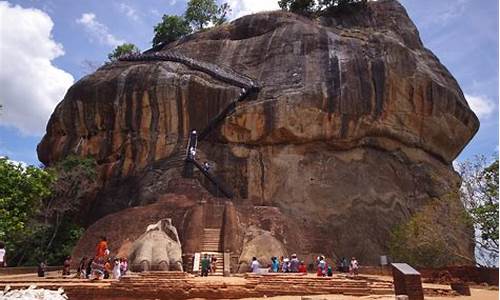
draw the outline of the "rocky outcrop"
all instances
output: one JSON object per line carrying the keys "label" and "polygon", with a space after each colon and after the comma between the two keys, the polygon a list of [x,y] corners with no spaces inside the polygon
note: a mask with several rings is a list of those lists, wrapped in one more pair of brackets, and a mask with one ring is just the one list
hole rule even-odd
{"label": "rocky outcrop", "polygon": [[253,257],[256,257],[262,267],[269,266],[271,265],[271,259],[274,255],[275,257],[288,256],[287,251],[282,243],[268,231],[262,230],[251,225],[245,232],[245,239],[239,260],[238,269],[239,272],[250,272],[250,264],[252,261]]}
{"label": "rocky outcrop", "polygon": [[[274,220],[256,226],[272,227],[276,224],[287,224],[280,239],[290,252],[360,257],[362,263],[376,263],[378,255],[387,254],[389,231],[431,201],[455,193],[460,180],[450,165],[478,129],[479,122],[469,107],[455,79],[431,52],[423,46],[415,26],[397,0],[369,2],[367,9],[350,15],[314,20],[286,12],[273,12],[250,15],[214,29],[194,34],[156,50],[162,58],[178,52],[208,68],[212,71],[170,59],[140,59],[114,62],[74,84],[52,115],[38,150],[40,160],[49,165],[71,153],[96,156],[102,188],[95,198],[88,199],[83,210],[88,224],[107,214],[133,206],[153,203],[173,190],[172,180],[180,177],[187,137],[190,130],[203,131],[215,117],[231,104],[236,106],[199,144],[199,159],[212,161],[214,173],[233,189],[235,206],[255,206],[240,215],[242,221],[261,207],[268,211],[275,209],[286,222]],[[260,91],[237,104],[233,104],[242,87],[215,75],[217,66],[258,83]],[[463,255],[472,256],[472,249],[467,242],[456,250]],[[198,174],[200,180],[208,190],[212,185]]]}

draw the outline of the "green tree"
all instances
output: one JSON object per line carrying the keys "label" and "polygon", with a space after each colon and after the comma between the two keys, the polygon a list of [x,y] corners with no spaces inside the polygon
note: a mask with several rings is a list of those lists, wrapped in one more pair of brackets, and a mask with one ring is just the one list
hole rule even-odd
{"label": "green tree", "polygon": [[441,267],[449,265],[462,264],[475,264],[474,257],[468,257],[467,252],[471,249],[467,246],[471,245],[473,234],[471,227],[471,221],[467,213],[459,201],[457,193],[452,193],[438,198],[433,199],[419,211],[412,216],[408,221],[397,226],[393,229],[389,246],[390,253],[393,258],[398,261],[403,261],[417,267]]}
{"label": "green tree", "polygon": [[32,232],[31,223],[41,205],[40,200],[49,197],[52,192],[50,188],[52,184],[55,180],[55,176],[53,172],[40,169],[32,166],[24,167],[19,164],[15,164],[4,157],[0,159],[0,216],[0,240],[6,241],[8,253],[16,253],[15,243],[25,239],[30,236]]}
{"label": "green tree", "polygon": [[112,52],[108,54],[108,58],[111,62],[112,61],[118,60],[121,56],[132,54],[136,54],[140,52],[139,48],[135,45],[131,43],[124,43],[124,44],[117,46]]}
{"label": "green tree", "polygon": [[215,0],[190,0],[187,5],[187,9],[185,13],[185,19],[192,25],[195,30],[202,30],[211,23],[218,25],[222,24],[226,21],[226,17],[230,10],[229,4],[225,3],[218,7]]}
{"label": "green tree", "polygon": [[279,0],[278,3],[281,9],[286,11],[290,11],[295,13],[307,15],[336,15],[342,13],[342,14],[354,12],[360,8],[364,8],[368,0]]}
{"label": "green tree", "polygon": [[178,39],[192,32],[188,22],[182,17],[173,15],[164,15],[161,22],[157,24],[154,28],[154,32],[155,34],[152,42],[154,47],[162,43],[169,43]]}
{"label": "green tree", "polygon": [[282,10],[289,11],[296,13],[303,14],[309,14],[314,12],[317,6],[317,4],[315,0],[278,0],[278,4]]}
{"label": "green tree", "polygon": [[69,254],[83,232],[83,228],[76,221],[81,201],[97,189],[96,161],[92,158],[83,158],[75,156],[69,156],[50,168],[42,169],[31,166],[25,167],[15,164],[4,158],[0,158],[0,222],[0,240],[5,241],[7,245],[9,265],[35,265],[43,258],[50,264],[61,264],[65,256]]}
{"label": "green tree", "polygon": [[460,194],[461,199],[470,215],[473,223],[476,230],[475,241],[477,253],[481,262],[485,265],[494,266],[498,259],[499,251],[499,226],[498,173],[498,169],[499,165],[497,157],[492,163],[484,156],[477,156],[472,159],[459,163],[457,169],[462,178],[462,182]]}

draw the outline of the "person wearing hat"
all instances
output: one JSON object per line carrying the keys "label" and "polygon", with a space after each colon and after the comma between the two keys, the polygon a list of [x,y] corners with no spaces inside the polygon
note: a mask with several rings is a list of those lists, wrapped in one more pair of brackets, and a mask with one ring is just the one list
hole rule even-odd
{"label": "person wearing hat", "polygon": [[298,271],[300,262],[296,254],[292,254],[292,259],[290,261],[290,272],[297,273]]}
{"label": "person wearing hat", "polygon": [[285,273],[289,272],[290,271],[289,266],[290,261],[287,256],[283,260],[282,268],[282,272]]}

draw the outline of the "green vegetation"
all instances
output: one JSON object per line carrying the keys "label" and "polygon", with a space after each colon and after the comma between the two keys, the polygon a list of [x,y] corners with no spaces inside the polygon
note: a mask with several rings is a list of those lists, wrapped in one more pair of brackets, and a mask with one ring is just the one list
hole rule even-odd
{"label": "green vegetation", "polygon": [[203,30],[212,24],[216,26],[220,25],[227,21],[227,15],[230,11],[230,7],[226,2],[218,7],[215,0],[190,0],[187,5],[187,8],[183,16],[178,16],[164,15],[161,22],[154,27],[154,31],[155,35],[152,42],[154,47],[162,43],[169,43],[195,31]]}
{"label": "green vegetation", "polygon": [[[482,156],[458,164],[458,171],[463,179],[459,194],[454,194],[434,200],[423,208],[406,222],[394,228],[390,245],[390,252],[394,259],[406,262],[415,266],[426,267],[437,267],[465,263],[469,264],[474,263],[484,266],[495,266],[498,259],[498,239],[499,223],[498,214],[499,210],[498,199],[498,158],[492,163],[488,163],[486,158]],[[472,258],[466,257],[456,251],[458,244],[463,248],[473,244],[476,249],[477,262]],[[455,200],[460,197],[461,203]]]}
{"label": "green vegetation", "polygon": [[296,13],[310,16],[333,15],[339,14],[352,13],[360,9],[365,7],[367,0],[279,0],[278,4],[282,10],[288,11]]}
{"label": "green vegetation", "polygon": [[0,158],[0,216],[0,239],[6,243],[7,249],[7,261],[9,265],[35,265],[44,258],[50,264],[61,264],[65,256],[69,255],[73,247],[83,232],[76,219],[81,200],[89,193],[93,191],[96,185],[95,161],[91,158],[81,158],[74,156],[69,156],[51,168],[42,169],[33,166],[25,167],[13,163],[6,158]]}
{"label": "green vegetation", "polygon": [[154,28],[155,35],[153,39],[153,47],[161,43],[169,43],[178,39],[192,32],[188,22],[182,17],[178,16],[174,16],[164,15],[161,22],[157,24]]}
{"label": "green vegetation", "polygon": [[468,230],[470,227],[470,219],[460,203],[456,200],[458,195],[454,194],[445,197],[433,199],[432,201],[411,217],[409,221],[398,226],[393,230],[390,243],[390,254],[397,261],[405,262],[417,267],[441,267],[449,265],[462,264],[470,264],[474,262],[473,257],[467,257],[455,250],[459,247],[465,249],[471,240],[472,231]]}
{"label": "green vegetation", "polygon": [[458,170],[462,178],[461,195],[461,199],[470,215],[474,227],[479,234],[476,235],[474,240],[480,259],[484,265],[492,266],[498,261],[499,247],[499,218],[498,179],[499,163],[497,155],[492,163],[489,163],[487,158],[483,156],[478,156],[473,159],[458,164]]}
{"label": "green vegetation", "polygon": [[31,166],[24,168],[19,164],[15,164],[4,157],[0,159],[0,216],[0,240],[7,241],[9,255],[13,250],[13,244],[9,241],[20,241],[31,235],[33,229],[30,223],[42,205],[40,199],[45,199],[51,195],[50,185],[55,181],[55,175],[51,172],[47,171]]}
{"label": "green vegetation", "polygon": [[139,48],[135,45],[131,43],[124,43],[124,44],[117,46],[112,52],[108,54],[108,58],[111,62],[112,61],[118,60],[121,56],[132,54],[136,54],[140,52]]}
{"label": "green vegetation", "polygon": [[187,9],[185,13],[185,19],[192,25],[195,30],[202,30],[211,23],[215,25],[219,25],[225,22],[227,13],[230,11],[229,5],[226,3],[218,7],[215,0],[190,0],[187,5]]}

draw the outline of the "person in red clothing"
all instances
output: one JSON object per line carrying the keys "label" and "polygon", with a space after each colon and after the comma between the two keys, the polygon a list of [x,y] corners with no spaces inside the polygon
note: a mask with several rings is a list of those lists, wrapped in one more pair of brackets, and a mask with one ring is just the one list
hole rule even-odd
{"label": "person in red clothing", "polygon": [[108,247],[107,245],[107,241],[106,237],[102,236],[100,241],[97,245],[96,250],[96,258],[102,258],[108,255],[109,253]]}
{"label": "person in red clothing", "polygon": [[304,261],[301,261],[299,266],[298,271],[300,273],[307,273],[306,265],[305,265]]}

